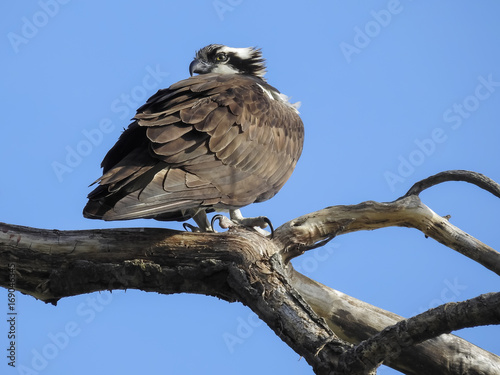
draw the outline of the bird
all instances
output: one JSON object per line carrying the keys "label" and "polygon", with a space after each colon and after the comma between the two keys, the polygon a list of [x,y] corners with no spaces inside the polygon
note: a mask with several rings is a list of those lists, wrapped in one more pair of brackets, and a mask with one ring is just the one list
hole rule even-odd
{"label": "bird", "polygon": [[101,164],[104,174],[93,183],[98,185],[88,195],[88,201],[83,211],[84,217],[109,221],[149,218],[161,221],[186,221],[192,218],[198,226],[187,225],[192,231],[213,232],[213,222],[208,221],[207,212],[229,212],[229,220],[225,221],[227,227],[233,224],[264,229],[271,221],[265,216],[244,219],[239,208],[270,199],[280,190],[291,175],[302,153],[304,138],[304,126],[298,111],[299,103],[291,103],[288,97],[269,84],[265,78],[266,66],[261,49],[256,47],[234,48],[219,44],[211,44],[198,50],[189,66],[189,77],[155,93],[137,111],[128,128],[123,131],[116,143],[106,154]]}

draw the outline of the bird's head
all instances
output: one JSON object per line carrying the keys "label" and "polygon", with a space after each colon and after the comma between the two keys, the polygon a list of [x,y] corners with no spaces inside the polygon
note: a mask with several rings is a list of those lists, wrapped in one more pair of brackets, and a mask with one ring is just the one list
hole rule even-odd
{"label": "bird's head", "polygon": [[189,66],[189,70],[191,75],[195,73],[202,74],[212,73],[227,74],[237,74],[252,75],[263,79],[266,70],[265,65],[265,61],[262,56],[260,49],[252,47],[242,48],[233,48],[218,44],[211,44],[197,51],[196,56]]}

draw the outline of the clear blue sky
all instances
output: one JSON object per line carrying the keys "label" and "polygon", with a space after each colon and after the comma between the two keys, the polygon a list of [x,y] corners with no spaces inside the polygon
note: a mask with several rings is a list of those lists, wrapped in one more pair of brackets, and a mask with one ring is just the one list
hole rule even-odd
{"label": "clear blue sky", "polygon": [[[0,40],[2,135],[0,142],[2,181],[0,192],[1,221],[40,228],[79,229],[152,226],[182,229],[179,224],[143,220],[108,223],[84,219],[81,214],[91,182],[101,175],[99,164],[139,106],[154,92],[188,76],[188,66],[196,50],[210,43],[261,47],[268,64],[267,81],[302,104],[301,113],[307,131],[303,154],[292,177],[275,199],[243,209],[244,215],[267,215],[276,226],[308,212],[337,204],[355,204],[366,200],[389,201],[403,195],[413,182],[446,169],[474,169],[500,182],[500,39],[500,4],[495,1],[470,2],[460,1],[261,1],[236,0],[123,2],[111,1],[42,0],[35,2],[4,1],[0,6]],[[246,307],[203,296],[181,295],[166,296],[129,290],[65,298],[55,307],[18,294],[18,339],[17,370],[10,369],[3,354],[0,367],[1,374],[203,373],[208,374],[312,374],[310,367]],[[441,303],[468,299],[500,288],[498,276],[412,229],[393,228],[371,232],[361,232],[339,237],[324,248],[298,258],[294,264],[307,275],[345,293],[407,317]],[[500,248],[498,234],[500,201],[482,190],[464,183],[446,183],[423,193],[421,199],[440,215],[452,215],[451,222],[495,248]],[[490,351],[500,355],[499,327],[461,330],[458,334]],[[2,318],[0,346],[5,355],[7,323]],[[0,291],[0,311],[7,309],[6,292]],[[383,367],[380,374],[397,373]]]}

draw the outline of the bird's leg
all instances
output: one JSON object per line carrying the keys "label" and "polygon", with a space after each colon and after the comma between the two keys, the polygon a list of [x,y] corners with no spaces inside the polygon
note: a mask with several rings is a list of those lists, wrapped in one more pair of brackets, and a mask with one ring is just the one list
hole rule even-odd
{"label": "bird's leg", "polygon": [[254,227],[258,227],[263,229],[267,227],[270,222],[268,218],[263,216],[255,217],[244,218],[241,213],[240,209],[233,209],[235,210],[230,209],[229,212],[231,221],[244,226]]}
{"label": "bird's leg", "polygon": [[190,224],[186,223],[183,224],[183,225],[186,231],[188,227],[193,232],[214,232],[213,228],[209,221],[208,220],[206,213],[206,211],[202,209],[197,212],[193,217],[193,219],[199,227],[196,227]]}
{"label": "bird's leg", "polygon": [[217,214],[212,217],[211,226],[213,229],[214,222],[219,219],[219,226],[224,229],[230,228],[234,226],[240,226],[251,227],[255,230],[261,234],[265,236],[269,236],[269,232],[262,229],[269,226],[271,231],[270,235],[272,239],[274,231],[271,221],[267,217],[263,216],[246,218],[243,217],[239,209],[229,209],[230,219],[221,214]]}
{"label": "bird's leg", "polygon": [[271,221],[267,217],[263,216],[244,218],[241,213],[240,209],[230,209],[229,211],[231,222],[244,226],[250,227],[254,227],[256,231],[267,236],[269,232],[262,230],[268,226],[269,226],[271,230],[271,238],[274,231]]}

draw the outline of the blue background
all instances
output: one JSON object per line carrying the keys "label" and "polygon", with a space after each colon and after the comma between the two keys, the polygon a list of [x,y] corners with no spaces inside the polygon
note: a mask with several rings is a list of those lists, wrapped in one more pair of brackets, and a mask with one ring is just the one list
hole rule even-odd
{"label": "blue background", "polygon": [[[210,43],[261,47],[268,64],[268,82],[303,105],[300,110],[307,131],[303,154],[291,179],[274,199],[242,209],[245,216],[268,215],[276,226],[308,212],[338,204],[356,204],[365,200],[390,201],[404,194],[415,181],[447,169],[470,169],[500,181],[499,159],[500,81],[500,3],[493,1],[472,2],[458,1],[246,1],[238,0],[121,2],[42,0],[38,2],[3,1],[0,6],[0,41],[2,132],[0,150],[2,173],[0,188],[0,220],[8,223],[51,229],[80,229],[155,226],[181,229],[180,224],[142,220],[109,223],[84,219],[81,214],[91,182],[101,175],[99,164],[139,106],[154,92],[188,76],[188,66],[196,50]],[[0,356],[1,374],[207,373],[255,374],[262,373],[312,374],[310,367],[246,307],[203,296],[183,295],[166,296],[130,290],[65,298],[55,307],[17,293],[18,320],[17,369],[10,368],[4,355]],[[339,237],[323,248],[294,260],[294,265],[308,276],[355,297],[407,317],[448,301],[459,301],[500,289],[498,276],[413,229],[392,228],[368,232],[360,232]],[[440,215],[452,215],[451,222],[491,246],[498,247],[499,200],[467,183],[445,183],[423,193],[420,198]],[[500,355],[499,326],[459,330],[459,335],[492,352]],[[6,317],[0,325],[0,347],[5,355],[8,339]],[[7,311],[6,290],[0,290],[0,301]],[[382,366],[380,374],[398,373]]]}

